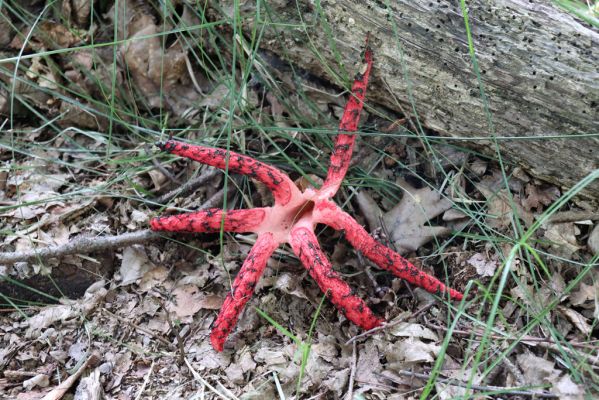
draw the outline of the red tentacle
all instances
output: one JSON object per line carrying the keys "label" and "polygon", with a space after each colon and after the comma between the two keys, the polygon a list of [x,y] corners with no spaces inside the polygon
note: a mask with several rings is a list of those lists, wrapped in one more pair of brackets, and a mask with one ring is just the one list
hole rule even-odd
{"label": "red tentacle", "polygon": [[[265,184],[273,193],[276,202],[282,205],[287,204],[292,197],[299,194],[299,191],[288,176],[283,172],[276,168],[265,164],[250,157],[246,156],[230,151],[228,167],[229,171],[249,176]],[[226,161],[227,151],[219,148],[212,148],[196,145],[191,145],[170,140],[165,142],[160,142],[156,144],[161,149],[177,155],[197,161],[204,164],[223,169],[227,166]]]}
{"label": "red tentacle", "polygon": [[365,96],[370,73],[372,66],[372,52],[368,44],[364,53],[364,63],[363,70],[357,73],[352,88],[352,94],[347,103],[339,126],[339,130],[333,151],[327,177],[321,191],[326,191],[328,198],[332,197],[337,191],[348,169],[352,155],[355,138],[355,134],[345,134],[341,132],[355,132],[358,126]]}
{"label": "red tentacle", "polygon": [[218,316],[215,322],[210,336],[211,342],[215,350],[222,351],[226,340],[236,323],[240,314],[243,310],[245,305],[250,299],[253,294],[256,284],[262,275],[266,265],[267,261],[279,244],[269,232],[259,236],[243,264],[233,284],[231,292],[227,296]]}
{"label": "red tentacle", "polygon": [[366,330],[371,329],[381,324],[382,320],[376,317],[363,300],[352,294],[352,290],[347,283],[342,280],[338,273],[333,270],[331,265],[325,255],[321,250],[314,232],[304,227],[299,227],[292,230],[290,237],[290,243],[294,252],[300,259],[302,263],[308,270],[313,279],[317,282],[322,291],[325,292],[333,304],[351,321],[355,324]]}
{"label": "red tentacle", "polygon": [[315,209],[315,216],[319,223],[323,223],[337,230],[344,230],[347,239],[355,249],[363,253],[364,255],[383,269],[388,270],[396,276],[424,289],[429,292],[439,294],[444,293],[448,293],[451,298],[455,300],[462,300],[463,294],[453,289],[449,288],[436,278],[427,274],[419,269],[400,255],[374,240],[363,227],[356,222],[351,216],[343,211],[334,203],[327,201],[323,201],[316,204]]}
{"label": "red tentacle", "polygon": [[[155,231],[186,232],[191,233],[198,232],[216,232],[220,231],[223,217],[223,210],[213,208],[191,213],[187,213],[153,218],[150,222],[151,229]],[[229,232],[254,232],[265,219],[266,209],[262,208],[230,210],[225,213],[224,222],[224,231]]]}

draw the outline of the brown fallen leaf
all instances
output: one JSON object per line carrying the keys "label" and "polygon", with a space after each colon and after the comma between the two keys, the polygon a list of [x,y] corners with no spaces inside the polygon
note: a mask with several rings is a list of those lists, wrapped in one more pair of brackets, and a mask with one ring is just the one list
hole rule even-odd
{"label": "brown fallen leaf", "polygon": [[[83,30],[70,29],[59,23],[45,20],[33,27],[28,26],[24,32],[20,35],[15,35],[8,47],[19,50],[24,49],[28,52],[34,50],[39,51],[45,49],[50,49],[50,50],[67,48],[75,45],[81,42],[87,33]],[[26,43],[25,38],[30,38]],[[30,34],[31,29],[35,30]]]}
{"label": "brown fallen leaf", "polygon": [[39,387],[44,388],[49,386],[50,382],[49,377],[45,374],[38,374],[38,375],[26,380],[22,383],[23,387],[27,390],[30,391],[36,387]]}
{"label": "brown fallen leaf", "polygon": [[128,39],[132,39],[121,46],[120,51],[127,65],[128,71],[136,86],[151,107],[162,107],[166,106],[172,110],[179,116],[184,114],[185,110],[199,98],[199,94],[190,83],[187,68],[187,53],[181,40],[175,42],[168,48],[164,48],[163,40],[159,33],[163,29],[157,26],[152,15],[148,14],[138,3],[130,2],[132,7],[139,12],[133,12],[128,24]]}
{"label": "brown fallen leaf", "polygon": [[558,188],[554,186],[542,186],[531,184],[527,184],[525,190],[527,196],[522,202],[522,206],[528,211],[535,209],[539,212],[543,211],[543,206],[547,206],[554,202],[561,194]]}
{"label": "brown fallen leaf", "polygon": [[179,286],[173,290],[171,299],[167,302],[166,307],[168,311],[173,312],[176,316],[180,318],[192,315],[203,309],[219,310],[225,300],[222,297],[203,294],[196,285],[185,285]]}
{"label": "brown fallen leaf", "polygon": [[560,374],[559,370],[555,368],[555,363],[553,362],[537,356],[529,352],[520,354],[516,358],[525,379],[525,384],[533,386],[540,385],[544,385],[555,382],[557,378]]}
{"label": "brown fallen leaf", "polygon": [[408,322],[403,322],[394,326],[389,329],[389,333],[394,336],[399,337],[417,338],[434,341],[438,341],[438,337],[436,333],[420,324]]}
{"label": "brown fallen leaf", "polygon": [[73,400],[100,400],[105,398],[103,391],[102,384],[100,377],[101,376],[99,368],[95,368],[89,375],[82,378],[77,386]]}
{"label": "brown fallen leaf", "polygon": [[71,24],[79,26],[83,28],[88,21],[91,11],[91,7],[92,3],[88,0],[63,0],[62,5],[62,14]]}
{"label": "brown fallen leaf", "polygon": [[44,329],[60,321],[63,322],[76,317],[85,317],[93,310],[106,295],[107,291],[104,287],[104,281],[99,281],[88,288],[85,293],[84,298],[76,301],[68,301],[68,304],[63,304],[46,307],[34,316],[30,318],[26,321],[27,330],[25,336],[28,338],[35,338],[39,337]]}
{"label": "brown fallen leaf", "polygon": [[553,387],[554,391],[559,395],[559,400],[583,400],[585,392],[584,387],[581,386],[574,383],[571,378],[568,374],[564,374],[555,384]]}
{"label": "brown fallen leaf", "polygon": [[578,312],[570,308],[562,306],[558,306],[557,310],[561,313],[582,333],[586,336],[590,335],[592,328],[588,321],[588,319]]}
{"label": "brown fallen leaf", "polygon": [[527,227],[533,223],[533,216],[531,212],[522,207],[521,203],[517,195],[511,195],[510,191],[506,188],[500,173],[495,173],[492,175],[486,176],[479,182],[475,184],[476,189],[483,195],[487,202],[487,217],[485,222],[490,228],[502,229],[507,227],[511,224],[513,219],[517,217],[523,221]]}
{"label": "brown fallen leaf", "polygon": [[570,303],[574,306],[579,306],[585,304],[586,302],[593,301],[596,303],[599,303],[599,282],[595,281],[593,284],[589,285],[583,282],[581,282],[579,287],[571,293],[570,298]]}
{"label": "brown fallen leaf", "polygon": [[416,250],[424,244],[432,240],[449,234],[451,230],[446,227],[429,225],[430,220],[438,216],[447,210],[452,207],[452,202],[448,199],[441,196],[436,190],[426,187],[417,190],[405,182],[400,185],[405,189],[404,195],[398,205],[384,215],[383,220],[388,231],[391,239],[398,253],[405,254]]}
{"label": "brown fallen leaf", "polygon": [[408,338],[408,339],[398,342],[397,347],[397,352],[400,360],[409,363],[430,363],[434,361],[441,350],[441,346],[431,343],[426,343],[420,340],[412,338]]}
{"label": "brown fallen leaf", "polygon": [[12,38],[15,34],[15,33],[11,28],[12,23],[10,18],[7,14],[7,9],[8,8],[4,7],[0,9],[0,47],[4,48],[11,42]]}
{"label": "brown fallen leaf", "polygon": [[499,266],[499,262],[496,256],[490,259],[485,255],[481,253],[476,253],[466,261],[476,269],[477,274],[482,277],[489,276],[494,276],[495,272]]}
{"label": "brown fallen leaf", "polygon": [[573,222],[565,222],[563,223],[553,223],[548,226],[544,234],[545,238],[550,241],[550,246],[558,255],[568,259],[570,259],[574,253],[583,248],[578,243],[576,236],[580,234],[579,228]]}
{"label": "brown fallen leaf", "polygon": [[[447,360],[444,364],[444,367],[442,371],[443,376],[454,379],[459,382],[467,382],[473,376],[472,384],[480,384],[482,380],[482,374],[478,372],[473,373],[471,368],[464,369],[452,359],[449,356]],[[450,400],[458,398],[466,398],[470,397],[467,389],[462,387],[443,382],[437,382],[435,385],[440,400]]]}
{"label": "brown fallen leaf", "polygon": [[120,285],[123,286],[128,285],[135,282],[149,272],[155,269],[156,267],[149,259],[143,246],[138,245],[126,247],[123,251],[122,260],[120,268],[121,281]]}
{"label": "brown fallen leaf", "polygon": [[374,342],[368,341],[359,349],[355,373],[355,377],[356,381],[369,382],[375,382],[378,380],[377,373],[382,372],[382,366],[380,360],[380,355],[379,350]]}

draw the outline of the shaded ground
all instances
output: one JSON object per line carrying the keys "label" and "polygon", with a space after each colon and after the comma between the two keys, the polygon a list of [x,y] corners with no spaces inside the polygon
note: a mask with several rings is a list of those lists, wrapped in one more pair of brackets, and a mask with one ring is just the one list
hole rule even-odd
{"label": "shaded ground", "polygon": [[[207,335],[234,276],[255,239],[252,235],[179,235],[117,244],[123,234],[147,229],[148,220],[156,214],[211,206],[248,207],[272,204],[268,191],[255,181],[211,172],[210,168],[154,152],[151,143],[170,134],[187,141],[235,149],[282,168],[301,184],[318,183],[326,167],[345,94],[338,88],[260,51],[252,38],[236,37],[230,11],[211,7],[204,12],[176,1],[161,9],[158,4],[122,1],[118,10],[108,1],[93,9],[84,2],[63,2],[60,7],[44,9],[44,3],[33,1],[2,8],[0,112],[4,134],[0,141],[0,221],[2,252],[29,251],[49,246],[65,246],[83,237],[97,239],[113,235],[117,243],[89,253],[83,246],[58,259],[47,257],[1,264],[0,398],[34,399],[56,394],[60,383],[73,398],[352,398],[458,398],[484,394],[496,398],[527,398],[538,392],[548,398],[579,399],[597,394],[597,326],[599,290],[595,256],[599,251],[599,211],[583,202],[574,203],[554,187],[534,180],[519,168],[460,149],[409,119],[368,103],[350,172],[336,200],[379,240],[400,252],[420,267],[470,295],[463,304],[444,302],[375,268],[349,246],[340,233],[322,228],[318,237],[335,268],[389,325],[366,336],[342,317],[323,295],[287,247],[277,250],[223,353],[213,351]],[[185,193],[171,192],[200,177],[199,184]]]}

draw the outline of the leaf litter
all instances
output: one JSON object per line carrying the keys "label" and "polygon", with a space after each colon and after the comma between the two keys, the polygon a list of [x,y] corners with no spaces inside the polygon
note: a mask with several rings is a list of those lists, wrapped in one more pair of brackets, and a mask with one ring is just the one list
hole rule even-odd
{"label": "leaf litter", "polygon": [[[0,389],[19,399],[40,398],[68,377],[90,351],[101,358],[75,386],[75,397],[134,398],[138,395],[186,397],[209,389],[198,380],[189,380],[184,356],[221,396],[227,396],[227,390],[246,398],[275,398],[278,382],[288,396],[294,393],[300,369],[298,344],[258,317],[248,317],[239,325],[234,352],[216,355],[206,341],[215,313],[229,287],[223,264],[234,274],[247,248],[231,246],[216,258],[170,245],[147,244],[120,249],[112,272],[102,276],[77,299],[27,310],[28,318],[15,311],[3,314],[0,326]],[[124,103],[166,108],[175,119],[197,122],[198,113],[190,103],[221,113],[222,99],[229,94],[226,86],[207,77],[190,59],[191,52],[179,39],[164,45],[162,31],[186,25],[164,24],[151,10],[134,2],[122,1],[118,25],[127,27],[118,50],[117,75],[112,75],[113,51],[76,50],[55,56],[56,66],[37,56],[21,62],[20,81],[12,82],[12,73],[0,78],[39,110],[51,116],[62,115],[60,126],[103,131],[108,127],[107,106],[100,102],[109,87],[131,85],[134,91],[120,94]],[[396,162],[386,162],[373,173],[387,177],[402,188],[395,193],[400,200],[393,202],[362,189],[356,201],[369,228],[406,255],[428,256],[435,240],[443,242],[457,227],[450,222],[470,220],[472,210],[483,212],[486,225],[506,235],[517,218],[527,227],[562,194],[557,188],[533,180],[515,169],[505,185],[496,163],[440,148],[438,153],[448,155],[441,166],[448,170],[465,164],[467,171],[456,175],[454,191],[441,192],[439,183],[431,179],[434,188],[412,186]],[[43,161],[60,157],[54,149],[37,147],[35,157],[22,157],[0,170],[0,201],[9,208],[2,210],[2,228],[20,233],[3,238],[3,249],[20,250],[63,243],[80,234],[140,229],[152,212],[128,200],[98,195],[93,189],[103,181],[91,179],[83,171],[95,162],[79,152],[72,155],[74,169]],[[348,392],[349,375],[355,374],[354,398],[390,398],[398,388],[390,388],[383,374],[407,369],[428,374],[438,356],[448,312],[437,304],[426,317],[412,318],[356,343],[356,363],[352,365],[352,346],[345,343],[358,332],[325,306],[318,318],[300,395],[306,397],[318,392],[338,399]],[[559,295],[577,274],[558,260],[547,263],[553,277],[540,279],[527,268],[518,268],[521,287],[512,287],[509,293],[521,306],[505,302],[506,331],[526,323],[528,311],[535,316],[542,307],[559,297],[559,305],[548,313],[558,331],[574,344],[596,339],[596,323],[599,313],[599,277],[593,271],[566,296]],[[319,302],[318,290],[306,282],[284,254],[259,289],[261,294],[252,302],[307,343],[307,316],[313,315]],[[337,90],[303,75],[299,84],[273,55],[266,62],[294,91],[288,103],[268,90],[266,94],[250,91],[246,98],[267,108],[260,121],[291,130],[297,126],[288,116],[296,108],[321,127],[321,115],[339,107]],[[19,35],[0,17],[0,43],[14,50],[39,51],[68,48],[87,43],[97,26],[88,31],[89,1],[62,1],[63,22],[43,22],[32,33],[27,45],[21,40],[29,34],[29,27],[22,27]],[[528,385],[544,387],[565,399],[581,399],[586,388],[559,361],[559,355],[533,341],[523,341],[510,357]],[[597,218],[583,224],[579,221],[547,222],[536,237],[538,249],[563,258],[582,262],[599,249]],[[456,251],[438,256],[455,268],[472,269],[471,275],[486,283],[502,266],[502,251],[490,252],[486,246],[468,241],[447,247]],[[335,261],[335,267],[359,285],[358,293],[393,319],[393,308],[373,290],[373,282],[399,290],[398,282],[353,274],[352,266],[361,263],[359,256],[343,250]],[[476,384],[485,384],[478,372],[462,366],[469,342],[454,334],[441,374],[465,382],[473,372]],[[411,165],[422,165],[425,172],[431,169],[417,140],[409,140],[380,147],[409,158]],[[72,142],[102,152],[107,143],[92,134],[69,133],[54,139],[56,148]],[[134,183],[147,190],[162,190],[172,185],[164,173],[153,170],[135,177]],[[67,196],[74,181],[89,188],[96,198],[85,200]],[[464,388],[436,383],[439,398],[452,398],[466,394]],[[59,264],[53,261],[20,268],[26,275],[50,271]],[[483,208],[456,209],[457,193]],[[308,107],[297,92],[303,86],[317,105],[317,110]],[[33,144],[48,134],[32,129],[22,142]],[[509,368],[492,383],[505,384],[516,380]],[[0,113],[8,115],[8,96],[0,91]],[[409,394],[417,380],[405,380],[400,389]],[[185,5],[182,20],[198,24]],[[531,332],[548,341],[550,334],[539,327]],[[66,82],[74,97],[57,96]],[[413,311],[413,302],[393,296],[405,308]],[[30,111],[17,105],[14,116],[28,116]],[[193,199],[177,199],[177,206],[193,206]],[[192,167],[173,165],[172,170],[193,173]],[[2,272],[14,275],[19,268],[2,266]],[[364,160],[377,160],[363,145]],[[195,195],[202,199],[212,188],[203,188]],[[19,371],[30,373],[26,378],[14,378]],[[333,237],[328,245],[337,246],[340,238]],[[105,9],[106,16],[113,16],[115,9]],[[211,243],[195,243],[198,247],[215,245]],[[131,117],[121,112],[123,122]]]}

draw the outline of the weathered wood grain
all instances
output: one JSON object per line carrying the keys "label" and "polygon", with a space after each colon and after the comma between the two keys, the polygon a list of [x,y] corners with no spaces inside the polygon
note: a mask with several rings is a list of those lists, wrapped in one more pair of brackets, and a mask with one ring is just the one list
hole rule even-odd
{"label": "weathered wood grain", "polygon": [[[467,144],[494,153],[493,136],[497,137],[502,156],[524,167],[533,175],[566,188],[570,187],[599,166],[599,61],[597,55],[599,32],[546,1],[503,0],[468,2],[471,28],[492,124],[487,116],[468,49],[465,25],[458,1],[373,1],[299,1],[295,2],[275,1],[260,10],[261,20],[256,20],[255,5],[245,4],[241,12],[248,29],[257,24],[265,27],[261,46],[320,76],[335,81],[335,74],[344,68],[338,61],[350,63],[345,68],[352,72],[367,31],[371,32],[376,64],[368,99],[393,109],[407,111],[414,117],[409,93],[413,97],[416,113],[422,124],[449,136],[468,139]],[[599,182],[594,182],[583,194],[586,198],[599,199]]]}

